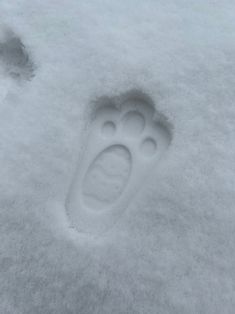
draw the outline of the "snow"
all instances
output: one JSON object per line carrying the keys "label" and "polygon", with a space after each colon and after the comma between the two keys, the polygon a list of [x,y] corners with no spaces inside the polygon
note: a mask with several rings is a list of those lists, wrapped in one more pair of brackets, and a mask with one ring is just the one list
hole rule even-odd
{"label": "snow", "polygon": [[[85,314],[104,313],[167,314],[184,313],[233,314],[235,305],[235,255],[234,246],[235,224],[235,144],[235,88],[235,21],[234,17],[235,3],[229,0],[218,1],[206,0],[122,1],[106,0],[74,1],[4,0],[0,2],[0,154],[0,237],[0,313],[21,314]],[[162,163],[155,167],[114,227],[100,237],[79,233],[69,227],[64,206],[78,163],[78,156],[83,146],[84,131],[89,128],[89,121],[98,100],[114,98],[133,90],[142,91],[154,100],[155,109],[162,113],[173,127],[172,141]],[[18,44],[3,54],[1,50],[13,36]]]}

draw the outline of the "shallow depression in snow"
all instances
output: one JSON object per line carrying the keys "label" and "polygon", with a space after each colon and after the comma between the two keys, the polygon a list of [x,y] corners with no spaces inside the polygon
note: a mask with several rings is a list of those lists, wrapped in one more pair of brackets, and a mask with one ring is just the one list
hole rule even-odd
{"label": "shallow depression in snow", "polygon": [[162,156],[166,151],[170,143],[171,137],[171,132],[167,125],[161,120],[157,120],[158,115],[150,101],[140,93],[132,92],[119,106],[109,105],[102,106],[95,112],[95,117],[90,126],[85,142],[85,150],[82,156],[79,160],[78,169],[73,182],[68,198],[66,206],[71,223],[78,231],[87,232],[93,234],[101,233],[111,228],[116,221],[123,213],[139,188],[143,180],[149,175],[151,168],[156,166]]}

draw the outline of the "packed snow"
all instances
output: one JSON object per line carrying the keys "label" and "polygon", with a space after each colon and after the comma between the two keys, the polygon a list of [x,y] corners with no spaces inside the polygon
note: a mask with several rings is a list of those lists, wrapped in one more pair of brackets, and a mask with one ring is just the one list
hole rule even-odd
{"label": "packed snow", "polygon": [[[235,302],[235,88],[235,2],[230,0],[177,0],[128,0],[124,1],[104,0],[11,1],[1,0],[0,5],[0,235],[0,313],[9,314],[197,314],[234,314]],[[106,207],[98,221],[103,231],[97,233],[96,216],[92,215],[91,225],[86,212],[86,223],[82,223],[77,213],[82,208],[79,204],[84,191],[85,203],[93,209]],[[107,109],[101,117],[97,113],[103,105],[114,106],[118,113],[125,111],[121,120],[107,114]],[[162,126],[152,129],[146,108],[150,102],[154,113],[150,117]],[[160,150],[162,156],[142,165],[141,152],[152,158]],[[71,212],[67,201],[72,193],[79,198]],[[97,121],[102,123],[105,137],[98,141],[100,129],[93,126]],[[84,185],[72,184],[80,180],[79,173],[86,169]],[[135,103],[126,114],[125,97]],[[119,176],[119,181],[106,181],[113,175]],[[108,168],[118,164],[117,173]],[[97,169],[101,159],[103,170]],[[98,179],[91,179],[92,174],[98,175]],[[135,105],[142,101],[142,109]],[[127,137],[134,132],[134,139]],[[86,136],[92,133],[96,138]]]}

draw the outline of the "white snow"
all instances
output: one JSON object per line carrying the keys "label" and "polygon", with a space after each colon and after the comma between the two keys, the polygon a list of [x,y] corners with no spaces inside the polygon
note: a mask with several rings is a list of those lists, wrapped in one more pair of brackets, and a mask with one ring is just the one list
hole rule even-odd
{"label": "white snow", "polygon": [[[4,1],[0,1],[0,191],[0,313],[13,314],[108,314],[112,313],[145,314],[199,314],[233,314],[235,306],[235,251],[234,247],[235,225],[235,43],[235,2],[230,0],[177,0],[116,1],[112,0],[60,0],[54,1],[24,0]],[[97,102],[120,96],[132,90],[142,91],[153,99],[156,110],[164,115],[174,127],[171,144],[160,165],[152,168],[152,172],[114,227],[100,237],[79,233],[69,227],[64,206],[78,163],[78,156],[84,144],[84,135]],[[16,44],[8,46],[11,38],[16,39]]]}

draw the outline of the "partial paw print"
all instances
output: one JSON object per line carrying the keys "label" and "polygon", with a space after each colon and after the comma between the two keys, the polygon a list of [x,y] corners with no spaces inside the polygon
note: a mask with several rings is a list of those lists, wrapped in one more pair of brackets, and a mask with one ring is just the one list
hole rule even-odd
{"label": "partial paw print", "polygon": [[86,148],[79,164],[78,171],[75,177],[66,205],[68,214],[73,226],[79,231],[94,233],[98,233],[103,232],[110,228],[120,216],[125,209],[144,179],[166,151],[170,143],[171,135],[169,128],[160,115],[157,114],[153,106],[147,98],[133,95],[123,100],[120,105],[111,104],[103,106],[96,111],[94,120],[91,125],[89,134],[86,141]]}
{"label": "partial paw print", "polygon": [[5,29],[0,29],[0,100],[4,99],[6,95],[11,88],[11,86],[14,82],[25,81],[29,80],[33,77],[34,73],[34,65],[25,47],[20,38],[11,31]]}

